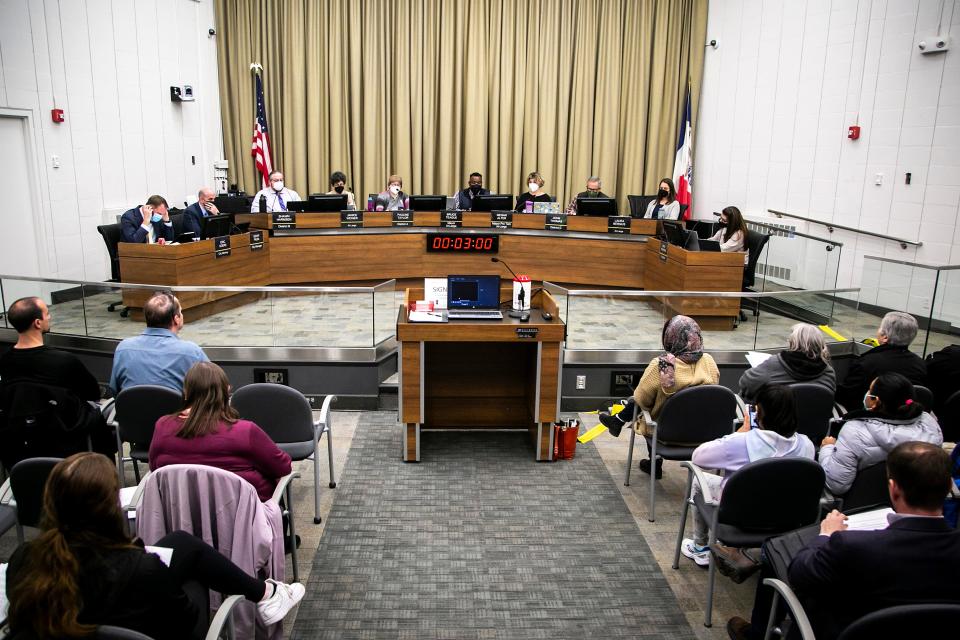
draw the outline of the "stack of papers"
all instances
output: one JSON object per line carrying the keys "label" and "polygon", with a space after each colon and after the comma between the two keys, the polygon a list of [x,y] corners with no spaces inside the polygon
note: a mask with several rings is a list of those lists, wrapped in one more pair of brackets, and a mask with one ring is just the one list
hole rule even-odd
{"label": "stack of papers", "polygon": [[408,322],[443,322],[445,321],[442,313],[437,312],[415,311],[410,311],[408,315]]}
{"label": "stack of papers", "polygon": [[864,531],[868,531],[886,529],[889,525],[887,518],[888,514],[894,513],[892,508],[887,507],[857,514],[847,517],[846,522],[849,530]]}
{"label": "stack of papers", "polygon": [[751,367],[756,367],[771,357],[773,357],[773,354],[752,351],[748,351],[745,356]]}

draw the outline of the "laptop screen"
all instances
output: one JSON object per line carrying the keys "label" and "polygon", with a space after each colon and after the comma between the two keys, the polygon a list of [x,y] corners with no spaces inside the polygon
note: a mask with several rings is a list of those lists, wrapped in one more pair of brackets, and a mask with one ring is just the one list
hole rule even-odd
{"label": "laptop screen", "polygon": [[449,275],[447,285],[447,303],[448,309],[499,309],[500,281],[500,276],[485,276]]}

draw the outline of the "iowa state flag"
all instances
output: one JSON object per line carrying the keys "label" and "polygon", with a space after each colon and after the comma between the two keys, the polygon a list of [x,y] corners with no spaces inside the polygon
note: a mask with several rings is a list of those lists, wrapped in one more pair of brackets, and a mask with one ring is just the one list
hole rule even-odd
{"label": "iowa state flag", "polygon": [[692,153],[691,103],[689,91],[687,92],[684,121],[680,129],[673,173],[673,179],[676,189],[676,200],[682,205],[688,205],[682,217],[683,221],[691,218]]}

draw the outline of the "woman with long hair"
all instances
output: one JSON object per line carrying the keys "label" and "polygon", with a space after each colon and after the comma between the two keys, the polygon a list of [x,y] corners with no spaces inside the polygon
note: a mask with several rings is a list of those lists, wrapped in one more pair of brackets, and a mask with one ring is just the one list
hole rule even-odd
{"label": "woman with long hair", "polygon": [[[719,384],[719,370],[713,358],[704,352],[700,326],[691,318],[680,314],[669,319],[664,325],[662,332],[662,343],[665,353],[651,360],[631,398],[621,412],[614,415],[604,412],[600,414],[600,420],[610,431],[613,436],[618,437],[622,428],[635,412],[635,404],[649,411],[652,418],[658,418],[664,404],[673,395],[684,388],[705,384]],[[637,425],[645,435],[652,435],[652,431],[639,416]],[[650,474],[651,462],[647,459],[640,462],[640,470]],[[657,459],[656,478],[662,477],[662,459]]]}
{"label": "woman with long hair", "polygon": [[261,428],[251,421],[243,420],[229,403],[230,388],[227,376],[218,365],[208,362],[198,362],[188,371],[184,380],[184,409],[179,413],[162,417],[157,421],[149,452],[149,465],[152,470],[173,464],[198,464],[216,467],[235,473],[251,483],[256,489],[262,502],[270,499],[280,478],[291,472],[291,457],[281,450]]}
{"label": "woman with long hair", "polygon": [[642,218],[653,219],[678,220],[680,216],[680,204],[676,200],[676,191],[672,179],[668,178],[663,178],[660,182],[658,189],[657,197],[649,203]]}
{"label": "woman with long hair", "polygon": [[[721,229],[711,236],[710,240],[719,241],[721,246],[721,251],[728,252],[747,252],[747,230],[746,223],[739,209],[734,206],[728,206],[721,211],[720,222]],[[744,264],[748,263],[748,255],[744,255]]]}
{"label": "woman with long hair", "polygon": [[98,625],[112,625],[136,630],[158,639],[192,638],[200,613],[181,588],[186,581],[196,581],[207,588],[227,594],[240,594],[258,605],[258,610],[266,625],[279,621],[304,596],[304,586],[252,578],[202,540],[179,530],[159,540],[156,546],[173,549],[169,566],[127,534],[119,501],[119,483],[113,463],[101,454],[86,452],[70,456],[55,466],[45,486],[40,536],[15,550],[7,571],[7,592],[9,599],[9,626],[13,632],[40,638],[75,638],[89,636]]}
{"label": "woman with long hair", "polygon": [[827,488],[833,495],[842,495],[849,490],[859,470],[885,460],[892,449],[903,442],[918,441],[941,445],[943,441],[942,431],[935,418],[915,399],[913,385],[906,377],[898,373],[885,373],[874,379],[863,399],[863,408],[848,412],[843,419],[843,425],[837,437],[827,437],[822,440],[819,459],[825,471]]}

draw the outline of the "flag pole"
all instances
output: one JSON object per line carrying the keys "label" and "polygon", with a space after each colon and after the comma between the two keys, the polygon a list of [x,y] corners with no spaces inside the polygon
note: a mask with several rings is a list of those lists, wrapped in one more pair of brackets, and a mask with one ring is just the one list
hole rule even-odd
{"label": "flag pole", "polygon": [[[252,94],[254,97],[254,119],[256,120],[258,111],[256,86],[257,76],[262,74],[263,68],[261,64],[257,62],[252,62],[250,66],[252,86]],[[256,165],[256,158],[254,158],[254,163],[255,175],[259,176],[262,187],[263,180],[258,167]],[[261,189],[257,188],[254,192],[255,193]]]}

